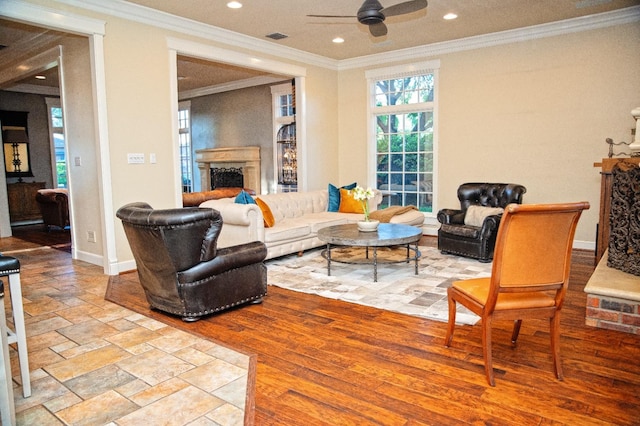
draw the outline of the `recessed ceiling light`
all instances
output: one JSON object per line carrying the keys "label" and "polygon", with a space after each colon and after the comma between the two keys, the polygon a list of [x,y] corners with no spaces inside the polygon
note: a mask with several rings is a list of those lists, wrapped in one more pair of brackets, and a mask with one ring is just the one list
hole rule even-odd
{"label": "recessed ceiling light", "polygon": [[41,80],[45,80],[46,78],[46,76],[42,75],[37,75],[36,74],[35,79]]}
{"label": "recessed ceiling light", "polygon": [[234,9],[238,9],[242,7],[242,3],[241,3],[237,1],[231,1],[227,3],[227,7]]}
{"label": "recessed ceiling light", "polygon": [[333,43],[339,44],[344,42],[345,41],[344,39],[340,37],[337,37],[333,39]]}
{"label": "recessed ceiling light", "polygon": [[442,17],[444,18],[442,19],[449,20],[457,19],[458,15],[454,13],[448,13]]}

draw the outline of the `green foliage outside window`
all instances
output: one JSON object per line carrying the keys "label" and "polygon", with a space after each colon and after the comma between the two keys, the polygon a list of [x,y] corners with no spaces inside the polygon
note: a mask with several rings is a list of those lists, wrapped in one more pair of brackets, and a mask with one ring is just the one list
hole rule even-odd
{"label": "green foliage outside window", "polygon": [[376,109],[381,112],[376,112],[377,186],[385,195],[381,208],[393,205],[415,205],[422,212],[432,212],[433,199],[433,123],[434,77],[431,73],[403,78],[376,81]]}

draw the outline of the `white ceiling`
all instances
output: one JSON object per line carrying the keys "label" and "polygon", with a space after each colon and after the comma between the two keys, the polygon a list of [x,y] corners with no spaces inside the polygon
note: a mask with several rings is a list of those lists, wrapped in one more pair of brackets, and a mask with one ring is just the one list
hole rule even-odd
{"label": "white ceiling", "polygon": [[[383,37],[372,37],[366,26],[359,24],[355,18],[311,18],[307,14],[328,15],[355,15],[363,0],[239,0],[244,4],[240,10],[226,7],[227,0],[102,0],[108,7],[139,6],[189,19],[272,43],[334,60],[350,59],[385,52],[477,36],[586,16],[640,5],[640,0],[428,0],[428,8],[410,14],[385,19],[389,33]],[[42,48],[48,45],[54,45],[60,36],[70,36],[51,30],[0,20],[0,45],[9,46],[0,51],[0,68],[27,58],[35,47]],[[237,80],[252,79],[263,74],[255,71],[183,57],[178,59],[179,90],[183,91],[223,84]],[[47,85],[57,85],[57,69],[52,69],[46,81],[35,81],[32,76],[20,83]],[[289,37],[279,40],[272,40],[264,36],[272,33],[282,33]],[[379,0],[384,7],[396,5],[403,0]],[[450,12],[456,13],[459,18],[447,22],[441,17]],[[346,41],[335,45],[331,40],[338,35]]]}

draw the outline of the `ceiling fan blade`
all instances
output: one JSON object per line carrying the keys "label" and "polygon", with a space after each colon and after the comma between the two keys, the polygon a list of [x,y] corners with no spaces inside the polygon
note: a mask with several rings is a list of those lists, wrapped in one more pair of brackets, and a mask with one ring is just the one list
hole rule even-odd
{"label": "ceiling fan blade", "polygon": [[382,22],[373,25],[369,25],[369,29],[371,34],[375,37],[378,37],[387,35],[387,26]]}
{"label": "ceiling fan blade", "polygon": [[356,16],[354,15],[318,15],[310,14],[305,16],[307,16],[307,17],[326,18],[356,18]]}
{"label": "ceiling fan blade", "polygon": [[411,13],[422,9],[426,8],[428,3],[427,0],[411,0],[405,2],[394,5],[387,8],[382,9],[382,13],[383,13],[385,17],[394,16]]}

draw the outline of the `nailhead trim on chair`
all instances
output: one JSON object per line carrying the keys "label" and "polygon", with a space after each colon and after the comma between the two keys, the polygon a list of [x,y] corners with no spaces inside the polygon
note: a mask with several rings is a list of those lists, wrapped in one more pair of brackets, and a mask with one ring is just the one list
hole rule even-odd
{"label": "nailhead trim on chair", "polygon": [[259,295],[249,298],[241,300],[235,303],[222,306],[216,308],[211,310],[202,311],[194,313],[187,313],[183,311],[172,310],[168,308],[164,307],[160,308],[155,308],[167,312],[168,312],[178,316],[193,318],[199,317],[211,314],[225,310],[235,306],[241,305],[261,298],[267,295],[266,292]]}

